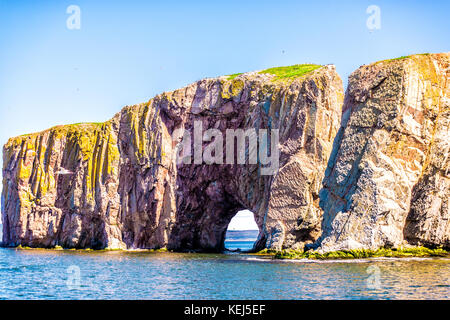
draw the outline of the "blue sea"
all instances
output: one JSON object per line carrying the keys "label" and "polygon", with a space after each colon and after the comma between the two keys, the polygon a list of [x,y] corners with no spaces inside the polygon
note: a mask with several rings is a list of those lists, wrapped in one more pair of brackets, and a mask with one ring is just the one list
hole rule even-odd
{"label": "blue sea", "polygon": [[227,230],[225,242],[225,248],[229,250],[236,250],[247,251],[252,249],[254,243],[257,239],[259,231],[257,230]]}
{"label": "blue sea", "polygon": [[[166,253],[103,251],[37,250],[21,250],[0,248],[0,299],[261,299],[265,300],[282,299],[450,299],[450,259],[438,258],[417,258],[399,259],[387,258],[371,260],[321,261],[306,260],[294,261],[281,261],[255,255],[232,252],[221,254]],[[226,245],[231,249],[250,249],[254,243],[247,233],[228,235]]]}

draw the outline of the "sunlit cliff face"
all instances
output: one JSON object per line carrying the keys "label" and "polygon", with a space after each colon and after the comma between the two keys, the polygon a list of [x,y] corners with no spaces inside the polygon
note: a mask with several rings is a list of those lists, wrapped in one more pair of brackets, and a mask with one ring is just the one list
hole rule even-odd
{"label": "sunlit cliff face", "polygon": [[[167,248],[179,251],[223,251],[226,230],[235,213],[246,208],[253,212],[260,233],[254,249],[317,248],[325,251],[346,249],[392,247],[413,244],[450,247],[449,186],[449,53],[417,55],[379,62],[359,68],[350,77],[344,105],[342,83],[333,66],[316,67],[296,76],[280,76],[280,69],[202,80],[181,89],[159,95],[144,104],[126,107],[107,122],[54,127],[46,131],[10,139],[4,148],[2,211],[5,244],[44,247],[59,245],[69,248]],[[227,131],[247,130],[277,132],[277,139],[259,139],[255,147],[249,142],[232,144],[233,156],[227,161],[226,141],[222,141],[223,163],[217,158],[216,137],[227,137]],[[179,145],[186,133],[193,134],[192,161],[178,161]],[[267,165],[253,149],[266,150],[269,157],[276,148],[279,156],[269,162],[276,165],[272,173],[265,172]],[[203,131],[198,141],[193,133],[199,122]],[[207,132],[215,132],[215,138],[203,136]],[[239,162],[239,155],[245,155],[246,162]],[[200,161],[196,161],[196,153],[201,154]],[[257,154],[256,162],[249,156]]]}
{"label": "sunlit cliff face", "polygon": [[[342,83],[333,66],[316,66],[299,76],[280,77],[276,74],[256,72],[229,77],[202,80],[181,89],[159,95],[145,104],[126,107],[111,120],[100,124],[80,124],[53,128],[43,132],[11,139],[4,149],[4,240],[7,244],[51,247],[55,245],[72,248],[153,248],[168,247],[175,250],[219,251],[223,249],[224,236],[230,220],[239,210],[249,209],[253,212],[260,232],[257,248],[268,246],[276,248],[298,246],[316,239],[320,229],[321,214],[317,199],[324,170],[340,120],[340,110],[343,98]],[[277,149],[279,153],[276,169],[272,174],[261,174],[265,166],[258,157],[256,164],[235,161],[231,164],[203,163],[178,164],[176,153],[178,142],[176,133],[193,132],[194,123],[200,121],[204,130],[215,128],[226,137],[226,131],[232,129],[278,130],[279,134]],[[209,143],[202,140],[200,151],[204,152]],[[247,155],[249,146],[245,143],[243,155]],[[235,157],[242,151],[236,150]]]}

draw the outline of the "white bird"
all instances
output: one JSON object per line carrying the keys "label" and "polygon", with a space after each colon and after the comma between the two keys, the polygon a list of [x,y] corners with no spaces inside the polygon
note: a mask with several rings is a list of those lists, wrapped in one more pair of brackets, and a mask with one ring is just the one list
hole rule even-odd
{"label": "white bird", "polygon": [[56,174],[63,175],[67,175],[74,174],[74,173],[66,169],[61,167],[59,171],[57,172],[56,173]]}

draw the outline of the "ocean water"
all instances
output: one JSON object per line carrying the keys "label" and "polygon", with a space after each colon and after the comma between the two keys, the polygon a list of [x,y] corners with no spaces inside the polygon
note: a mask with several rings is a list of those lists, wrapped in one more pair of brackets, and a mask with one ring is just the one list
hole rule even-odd
{"label": "ocean water", "polygon": [[257,239],[259,231],[257,230],[227,230],[225,242],[225,248],[229,250],[235,250],[239,249],[242,251],[251,250],[254,243]]}
{"label": "ocean water", "polygon": [[222,254],[156,253],[120,252],[116,251],[104,252],[63,251],[47,250],[21,250],[0,248],[0,299],[262,299],[266,300],[281,299],[449,299],[450,287],[450,259],[437,258],[391,259],[336,261],[278,261],[251,255],[233,253]]}

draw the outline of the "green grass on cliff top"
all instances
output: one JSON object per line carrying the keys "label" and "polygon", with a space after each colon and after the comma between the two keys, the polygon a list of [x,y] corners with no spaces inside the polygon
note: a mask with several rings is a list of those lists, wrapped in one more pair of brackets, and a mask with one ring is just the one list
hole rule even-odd
{"label": "green grass on cliff top", "polygon": [[[68,129],[71,128],[75,128],[79,126],[87,125],[96,126],[100,126],[104,124],[104,122],[83,122],[79,123],[70,124],[62,125],[57,125],[45,130],[39,132],[29,133],[18,136],[19,138],[28,136],[32,136],[37,134],[41,134],[42,132],[46,132],[51,130],[55,130],[59,128],[64,128]],[[16,138],[12,138],[10,139],[14,139]]]}
{"label": "green grass on cliff top", "polygon": [[232,80],[236,78],[238,76],[244,73],[234,73],[236,74],[232,74],[228,76],[227,80]]}
{"label": "green grass on cliff top", "polygon": [[269,73],[267,74],[272,74],[276,76],[275,80],[282,79],[287,79],[291,78],[300,77],[309,73],[321,67],[321,65],[309,64],[300,64],[296,65],[283,67],[276,67],[267,69],[259,72],[260,74]]}
{"label": "green grass on cliff top", "polygon": [[[288,79],[302,76],[307,74],[323,66],[320,65],[309,64],[299,64],[295,65],[282,67],[275,67],[260,71],[259,74],[272,74],[276,76],[275,80],[284,79]],[[227,76],[227,80],[233,80],[238,76],[244,73],[236,73]]]}
{"label": "green grass on cliff top", "polygon": [[404,56],[399,57],[395,58],[387,59],[376,62],[374,63],[389,62],[401,60],[407,59],[412,57],[413,56],[426,56],[431,54],[429,53],[422,53],[420,54],[416,54]]}

